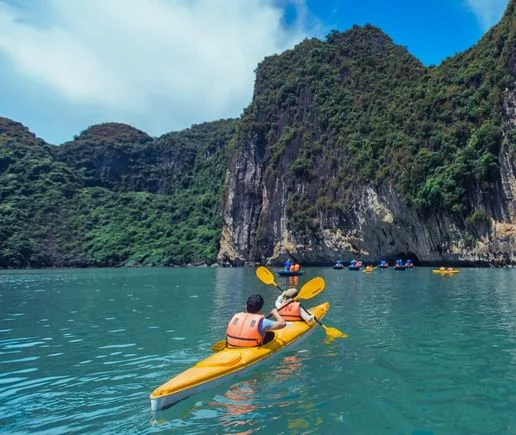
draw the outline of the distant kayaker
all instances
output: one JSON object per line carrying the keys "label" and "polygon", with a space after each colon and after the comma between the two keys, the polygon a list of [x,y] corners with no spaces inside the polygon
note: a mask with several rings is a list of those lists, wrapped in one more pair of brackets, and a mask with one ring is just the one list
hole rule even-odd
{"label": "distant kayaker", "polygon": [[286,323],[275,307],[270,313],[274,320],[266,318],[261,312],[264,302],[263,297],[258,294],[252,294],[248,299],[243,312],[238,313],[233,316],[228,325],[226,333],[226,341],[228,347],[255,347],[264,344],[273,338],[273,334],[267,334],[268,331],[280,329],[286,326]]}
{"label": "distant kayaker", "polygon": [[281,317],[286,321],[304,321],[310,323],[314,321],[314,316],[308,313],[297,301],[291,302],[297,295],[299,291],[293,287],[284,291],[276,300],[275,305]]}
{"label": "distant kayaker", "polygon": [[290,266],[291,268],[292,262],[289,260],[291,259],[287,259],[284,264],[285,271],[290,271]]}

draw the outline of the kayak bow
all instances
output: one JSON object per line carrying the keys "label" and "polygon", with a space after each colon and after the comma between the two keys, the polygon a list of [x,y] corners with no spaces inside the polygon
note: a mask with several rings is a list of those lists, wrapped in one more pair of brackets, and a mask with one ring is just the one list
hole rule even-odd
{"label": "kayak bow", "polygon": [[[212,355],[179,374],[157,388],[150,394],[151,410],[156,411],[169,407],[182,400],[199,392],[220,384],[234,377],[242,375],[269,357],[278,353],[294,342],[298,342],[310,335],[318,324],[314,321],[311,325],[301,322],[288,322],[286,327],[279,330],[273,331],[275,335],[274,339],[262,346],[249,348],[226,348]],[[323,319],[329,308],[330,303],[326,302],[307,310],[319,319]]]}

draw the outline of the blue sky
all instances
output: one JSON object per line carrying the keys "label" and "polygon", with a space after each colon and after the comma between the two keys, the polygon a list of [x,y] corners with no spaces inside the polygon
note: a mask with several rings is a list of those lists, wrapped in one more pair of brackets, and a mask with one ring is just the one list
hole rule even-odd
{"label": "blue sky", "polygon": [[155,136],[187,128],[193,124],[224,118],[238,117],[252,99],[255,66],[266,56],[284,51],[307,37],[323,38],[333,29],[344,31],[355,25],[371,24],[381,28],[397,44],[402,45],[426,65],[437,65],[444,59],[473,46],[501,17],[510,0],[209,0],[0,0],[0,115],[22,123],[38,136],[53,144],[63,143],[90,126],[101,122],[124,122]]}

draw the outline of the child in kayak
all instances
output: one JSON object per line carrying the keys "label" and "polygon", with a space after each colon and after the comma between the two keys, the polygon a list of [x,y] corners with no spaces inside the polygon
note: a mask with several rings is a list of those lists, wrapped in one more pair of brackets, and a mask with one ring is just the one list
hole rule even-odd
{"label": "child in kayak", "polygon": [[273,334],[267,332],[270,331],[280,329],[286,326],[286,322],[281,316],[275,307],[270,313],[274,320],[266,318],[261,312],[264,302],[263,297],[258,294],[253,294],[248,299],[244,308],[244,312],[237,313],[233,316],[228,325],[226,333],[226,343],[228,347],[255,347],[266,343],[273,338]]}
{"label": "child in kayak", "polygon": [[296,301],[292,302],[295,297],[297,296],[298,292],[296,288],[292,287],[284,291],[276,300],[275,305],[278,310],[279,315],[286,321],[304,321],[310,323],[314,321],[314,316],[310,314]]}

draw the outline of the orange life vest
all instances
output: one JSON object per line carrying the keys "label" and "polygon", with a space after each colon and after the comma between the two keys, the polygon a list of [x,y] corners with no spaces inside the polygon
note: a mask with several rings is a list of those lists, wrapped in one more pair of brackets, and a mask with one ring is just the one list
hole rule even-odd
{"label": "orange life vest", "polygon": [[292,272],[296,271],[295,270],[295,266],[293,263],[290,267],[289,271]]}
{"label": "orange life vest", "polygon": [[296,263],[294,266],[294,270],[295,272],[299,272],[300,268],[300,265]]}
{"label": "orange life vest", "polygon": [[300,303],[298,302],[293,302],[289,304],[284,306],[278,310],[279,315],[286,321],[303,321],[303,318],[301,316],[301,312]]}
{"label": "orange life vest", "polygon": [[265,317],[261,314],[257,314],[241,312],[234,315],[227,326],[226,337],[227,345],[231,347],[253,347],[260,346],[263,341],[263,337],[260,333],[259,328],[259,322]]}

